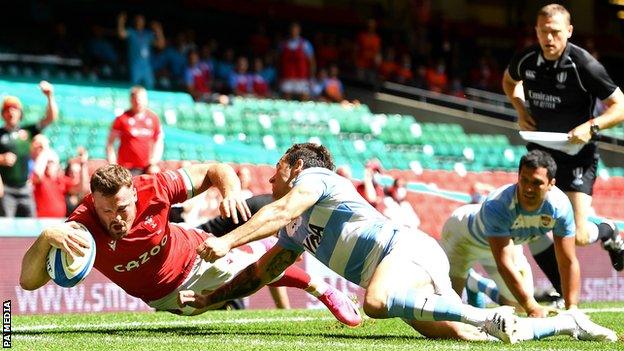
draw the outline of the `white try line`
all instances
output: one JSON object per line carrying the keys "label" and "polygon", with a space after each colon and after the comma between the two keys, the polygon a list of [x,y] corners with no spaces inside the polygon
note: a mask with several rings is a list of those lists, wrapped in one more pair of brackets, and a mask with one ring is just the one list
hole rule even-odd
{"label": "white try line", "polygon": [[[87,324],[69,324],[57,325],[51,324],[31,325],[22,327],[18,326],[14,326],[12,330],[15,334],[60,330],[85,331],[99,331],[109,329],[113,330],[126,329],[140,327],[163,327],[186,326],[194,326],[236,324],[267,323],[296,322],[319,321],[330,321],[336,319],[329,317],[273,317],[271,318],[250,318],[228,319],[207,319],[203,320],[191,319],[182,319],[166,321],[142,321],[109,323]],[[624,312],[624,307],[610,307],[608,308],[594,308],[580,309],[586,313],[619,313]]]}

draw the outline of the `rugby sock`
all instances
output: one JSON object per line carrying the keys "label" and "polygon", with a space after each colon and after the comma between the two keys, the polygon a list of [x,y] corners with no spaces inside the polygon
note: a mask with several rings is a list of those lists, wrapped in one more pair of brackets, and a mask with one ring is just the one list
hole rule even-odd
{"label": "rugby sock", "polygon": [[614,231],[612,227],[609,224],[605,223],[601,223],[597,225],[598,231],[598,238],[603,242],[607,241],[613,237]]}
{"label": "rugby sock", "polygon": [[495,282],[488,278],[484,277],[471,268],[468,273],[466,284],[467,289],[476,292],[480,292],[486,294],[494,303],[501,304],[499,300],[499,290]]}
{"label": "rugby sock", "polygon": [[[587,229],[588,241],[590,244],[595,242],[600,238],[601,240],[604,234],[609,233],[609,235],[611,231],[610,227],[607,232],[603,229],[601,233],[601,224],[597,224],[592,222],[588,222],[586,227]],[[608,239],[607,237],[606,239],[602,239],[604,240]]]}
{"label": "rugby sock", "polygon": [[558,269],[558,266],[555,253],[554,244],[551,243],[550,245],[541,251],[535,252],[530,242],[529,247],[537,264],[545,274],[550,281],[556,291],[561,295],[562,291],[561,286],[561,280]]}
{"label": "rugby sock", "polygon": [[537,340],[556,335],[572,335],[576,328],[576,323],[571,315],[558,315],[558,316],[543,318],[518,318],[518,322],[517,335],[519,340]]}
{"label": "rugby sock", "polygon": [[318,280],[312,280],[309,274],[302,269],[296,266],[289,266],[284,272],[283,276],[277,280],[267,285],[276,287],[283,286],[296,288],[304,290],[314,296],[317,297],[321,296],[327,290],[328,286],[325,282]]}
{"label": "rugby sock", "polygon": [[388,317],[398,317],[410,320],[431,321],[455,321],[467,323],[476,326],[482,326],[489,314],[488,310],[476,308],[462,303],[459,299],[447,296],[443,296],[434,294],[422,294],[413,289],[409,289],[401,291],[395,291],[389,294],[386,302],[386,306],[388,313]]}

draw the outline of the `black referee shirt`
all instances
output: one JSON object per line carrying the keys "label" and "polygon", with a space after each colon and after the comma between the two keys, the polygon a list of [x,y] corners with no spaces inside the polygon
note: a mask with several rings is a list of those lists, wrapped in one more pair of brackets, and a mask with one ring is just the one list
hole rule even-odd
{"label": "black referee shirt", "polygon": [[574,128],[592,118],[593,111],[596,98],[603,100],[611,96],[617,88],[603,66],[585,50],[569,42],[558,61],[549,61],[544,59],[540,46],[535,45],[515,54],[510,63],[508,69],[510,75],[515,81],[523,81],[525,98],[529,105],[529,113],[535,121],[538,131],[567,133]]}

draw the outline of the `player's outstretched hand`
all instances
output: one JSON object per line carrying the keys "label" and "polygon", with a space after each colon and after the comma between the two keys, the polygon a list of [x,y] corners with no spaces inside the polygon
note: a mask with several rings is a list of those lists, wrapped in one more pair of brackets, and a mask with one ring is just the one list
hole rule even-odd
{"label": "player's outstretched hand", "polygon": [[50,227],[44,230],[43,234],[50,245],[59,248],[68,254],[73,257],[81,257],[85,255],[84,249],[90,248],[90,244],[80,236],[74,233],[74,229],[80,229],[80,225],[75,222],[68,222],[61,225]]}
{"label": "player's outstretched hand", "polygon": [[539,318],[543,318],[547,317],[551,315],[556,315],[559,311],[555,308],[547,306],[546,306],[539,305],[528,311],[527,312],[528,317]]}
{"label": "player's outstretched hand", "polygon": [[245,200],[239,191],[224,197],[220,204],[219,208],[222,218],[232,218],[232,221],[236,224],[240,223],[239,222],[238,214],[240,213],[242,221],[247,221],[251,216],[251,212]]}
{"label": "player's outstretched hand", "polygon": [[184,290],[179,292],[178,297],[178,305],[182,308],[186,306],[190,306],[199,309],[204,308],[207,304],[207,297],[201,294],[199,294],[191,290]]}
{"label": "player's outstretched hand", "polygon": [[221,238],[212,236],[207,239],[201,244],[197,247],[196,251],[199,256],[206,261],[210,262],[214,262],[220,258],[224,256],[229,252],[231,248],[226,241]]}

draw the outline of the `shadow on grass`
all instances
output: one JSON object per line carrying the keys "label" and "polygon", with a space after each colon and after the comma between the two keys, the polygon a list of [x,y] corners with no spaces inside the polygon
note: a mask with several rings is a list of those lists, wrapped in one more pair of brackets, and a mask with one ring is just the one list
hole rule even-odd
{"label": "shadow on grass", "polygon": [[154,328],[152,327],[113,328],[109,327],[102,329],[96,329],[92,327],[84,328],[60,329],[50,330],[13,332],[14,335],[40,335],[57,336],[70,335],[74,336],[78,333],[89,335],[113,335],[136,336],[148,334],[156,335],[161,334],[181,336],[207,336],[230,335],[261,337],[266,336],[298,337],[344,339],[393,340],[414,340],[424,338],[416,333],[412,336],[401,336],[388,334],[364,335],[358,332],[358,328],[352,329],[340,326],[336,327],[346,332],[353,331],[353,334],[346,334],[338,331],[334,332],[293,332],[292,329],[286,329],[282,331],[271,329],[262,329],[246,330],[239,328],[216,328],[208,326],[197,327],[193,326],[185,327],[179,326]]}

